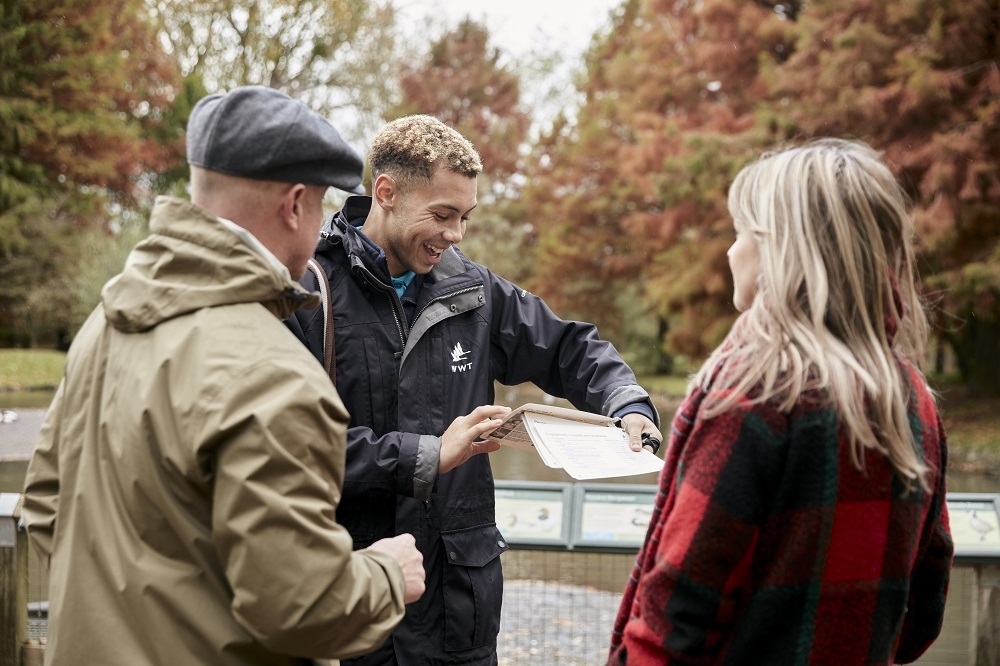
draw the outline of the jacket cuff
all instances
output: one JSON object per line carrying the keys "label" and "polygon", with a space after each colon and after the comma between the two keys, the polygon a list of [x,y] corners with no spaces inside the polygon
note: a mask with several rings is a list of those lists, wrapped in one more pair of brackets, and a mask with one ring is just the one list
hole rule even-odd
{"label": "jacket cuff", "polygon": [[638,385],[625,385],[613,390],[604,407],[604,414],[612,416],[622,416],[628,413],[641,413],[651,419],[656,427],[660,429],[660,420],[659,415],[647,392]]}
{"label": "jacket cuff", "polygon": [[656,424],[657,418],[653,410],[649,404],[645,402],[636,402],[627,405],[611,414],[611,416],[619,418],[631,413],[638,413],[645,416]]}
{"label": "jacket cuff", "polygon": [[429,499],[438,474],[440,456],[441,438],[422,434],[419,438],[413,480],[413,497],[422,501]]}

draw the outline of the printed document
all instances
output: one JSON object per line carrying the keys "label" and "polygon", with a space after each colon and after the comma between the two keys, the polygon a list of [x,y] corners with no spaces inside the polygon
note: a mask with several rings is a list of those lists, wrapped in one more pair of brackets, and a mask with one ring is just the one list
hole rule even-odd
{"label": "printed document", "polygon": [[630,449],[627,433],[617,426],[613,418],[565,408],[528,403],[510,413],[499,427],[483,437],[517,448],[535,451],[546,466],[563,469],[577,480],[618,477],[658,472],[663,466],[663,461],[646,449],[637,452]]}

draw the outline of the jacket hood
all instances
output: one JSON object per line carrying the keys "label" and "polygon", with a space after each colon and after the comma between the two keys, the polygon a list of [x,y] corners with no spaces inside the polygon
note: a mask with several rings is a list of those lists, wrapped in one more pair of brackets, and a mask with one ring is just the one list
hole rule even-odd
{"label": "jacket hood", "polygon": [[162,322],[203,308],[254,302],[260,303],[281,319],[302,307],[313,308],[319,306],[319,296],[307,291],[272,267],[267,260],[205,210],[187,201],[171,197],[158,197],[151,216],[150,236],[136,245],[127,258],[123,272],[108,282],[102,290],[102,302],[108,322],[117,329],[126,332],[138,332],[150,329]]}

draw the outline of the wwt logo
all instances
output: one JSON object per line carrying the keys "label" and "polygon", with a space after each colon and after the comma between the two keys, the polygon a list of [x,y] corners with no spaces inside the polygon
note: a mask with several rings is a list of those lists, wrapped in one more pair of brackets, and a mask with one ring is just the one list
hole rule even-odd
{"label": "wwt logo", "polygon": [[465,372],[472,369],[472,364],[468,359],[470,352],[463,349],[462,345],[459,341],[455,345],[451,353],[451,358],[452,364],[451,366],[452,372]]}

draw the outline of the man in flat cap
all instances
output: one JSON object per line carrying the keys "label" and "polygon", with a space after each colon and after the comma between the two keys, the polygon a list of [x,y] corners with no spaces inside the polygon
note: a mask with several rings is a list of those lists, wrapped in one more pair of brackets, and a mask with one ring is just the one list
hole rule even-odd
{"label": "man in flat cap", "polygon": [[69,352],[64,377],[49,410],[27,473],[23,512],[30,540],[51,572],[47,664],[210,665],[297,664],[364,653],[383,642],[424,588],[422,560],[409,533],[352,553],[351,536],[335,519],[344,473],[347,413],[323,369],[280,320],[319,298],[297,285],[316,243],[327,187],[354,190],[361,183],[362,161],[329,123],[299,102],[268,88],[247,87],[201,99],[189,118],[187,148],[191,171],[191,202],[163,196],[155,202],[148,238],[132,249],[123,272],[104,285],[102,300],[83,326]]}

